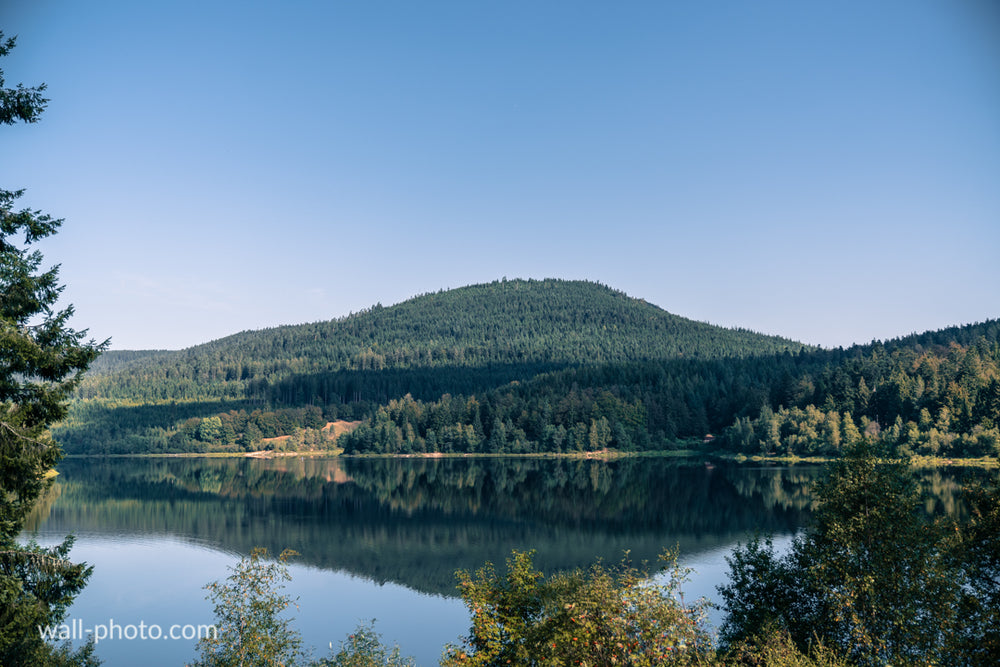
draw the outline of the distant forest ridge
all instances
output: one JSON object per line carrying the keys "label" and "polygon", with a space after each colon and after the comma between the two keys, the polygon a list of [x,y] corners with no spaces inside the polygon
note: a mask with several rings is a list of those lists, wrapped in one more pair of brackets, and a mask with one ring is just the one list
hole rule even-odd
{"label": "distant forest ridge", "polygon": [[[595,282],[552,280],[505,280],[418,296],[389,308],[380,305],[336,320],[241,333],[180,351],[125,351],[105,353],[80,386],[69,419],[54,432],[69,452],[236,451],[268,447],[343,447],[350,453],[591,451],[597,449],[643,450],[675,447],[684,438],[748,453],[835,453],[864,437],[897,451],[971,456],[995,455],[1000,449],[999,323],[995,320],[827,351],[782,338],[689,320]],[[333,443],[322,428],[335,419],[362,422],[355,430]]]}
{"label": "distant forest ridge", "polygon": [[[420,358],[407,353],[411,347],[473,346],[490,347],[505,342],[509,348],[530,349],[538,356],[566,358],[576,361],[580,343],[609,336],[619,338],[622,349],[660,333],[680,335],[672,346],[667,340],[644,352],[623,349],[615,351],[614,356],[657,358],[685,354],[684,343],[689,344],[688,354],[713,356],[769,350],[798,350],[808,346],[780,337],[760,334],[744,329],[728,329],[674,315],[656,306],[596,282],[585,281],[504,279],[499,281],[418,295],[389,308],[378,303],[367,309],[328,321],[245,331],[182,350],[113,350],[104,354],[91,367],[90,375],[106,374],[132,366],[178,358],[211,357],[222,359],[239,357],[242,351],[277,353],[281,357],[289,347],[304,350],[328,363],[330,348],[386,346],[404,351],[387,362],[423,364]],[[553,335],[570,335],[577,339],[577,349],[552,344],[544,356],[538,349],[551,342],[545,337]],[[316,340],[327,342],[323,345],[314,345]],[[695,340],[704,335],[707,341]]]}

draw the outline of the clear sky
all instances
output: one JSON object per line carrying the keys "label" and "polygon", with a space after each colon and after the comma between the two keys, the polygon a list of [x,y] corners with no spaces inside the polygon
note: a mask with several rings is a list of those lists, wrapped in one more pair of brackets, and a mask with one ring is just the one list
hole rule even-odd
{"label": "clear sky", "polygon": [[9,85],[48,83],[49,107],[39,124],[0,127],[0,187],[28,189],[21,203],[67,219],[61,232],[41,247],[48,261],[61,263],[66,299],[77,307],[74,324],[120,349],[181,348],[247,329],[328,319],[431,291],[511,277],[592,279],[686,317],[776,334],[824,346],[846,345],[1000,316],[1000,6],[991,0],[783,1],[390,1],[0,0],[0,30],[19,37],[16,51],[0,61]]}

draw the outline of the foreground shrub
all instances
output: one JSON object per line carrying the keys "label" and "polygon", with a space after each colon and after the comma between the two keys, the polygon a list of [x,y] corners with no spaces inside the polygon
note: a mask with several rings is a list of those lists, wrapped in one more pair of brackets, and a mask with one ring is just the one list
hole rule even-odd
{"label": "foreground shrub", "polygon": [[787,631],[770,628],[752,638],[736,642],[729,646],[728,650],[720,659],[719,664],[728,667],[847,667],[851,664],[821,643],[816,643],[810,646],[808,654],[801,652]]}
{"label": "foreground shrub", "polygon": [[707,603],[699,601],[687,607],[677,599],[688,571],[676,567],[676,554],[668,553],[663,557],[665,567],[658,577],[651,578],[647,569],[639,570],[624,562],[614,569],[597,564],[588,569],[578,569],[546,578],[532,563],[533,553],[514,552],[507,562],[507,572],[500,576],[489,562],[474,575],[459,571],[459,588],[472,617],[471,636],[464,638],[462,646],[448,646],[442,660],[443,666],[532,665],[627,665],[636,666],[708,664],[713,653],[711,639],[703,624]]}
{"label": "foreground shrub", "polygon": [[234,567],[230,576],[223,582],[214,581],[206,586],[216,614],[216,632],[200,640],[201,659],[194,664],[199,667],[266,667],[294,665],[301,657],[301,635],[292,627],[290,619],[281,615],[295,602],[280,591],[291,577],[287,569],[287,560],[296,553],[287,549],[275,560],[269,558],[265,548],[255,548]]}
{"label": "foreground shrub", "polygon": [[415,667],[413,659],[401,657],[398,645],[391,649],[383,645],[372,624],[360,626],[342,642],[337,652],[315,662],[302,648],[301,635],[293,626],[287,610],[296,603],[292,598],[280,592],[291,578],[287,565],[289,559],[297,553],[286,549],[275,559],[269,557],[267,549],[258,547],[231,569],[231,575],[223,582],[216,581],[207,585],[209,599],[215,603],[216,632],[199,641],[201,657],[194,667],[291,667],[295,665],[307,665],[311,667]]}
{"label": "foreground shrub", "polygon": [[735,550],[730,558],[730,582],[719,588],[727,615],[720,633],[723,647],[765,643],[775,632],[786,634],[804,654],[821,643],[858,665],[1000,665],[996,609],[1000,599],[1000,492],[986,490],[968,496],[973,514],[968,522],[928,515],[912,469],[903,461],[881,461],[869,447],[860,445],[832,464],[815,491],[819,504],[810,527],[794,540],[790,552],[779,557],[769,540],[755,540]]}
{"label": "foreground shrub", "polygon": [[341,643],[339,650],[333,655],[314,664],[320,667],[416,667],[412,658],[401,656],[400,648],[396,646],[390,649],[383,644],[380,636],[374,629],[374,621],[366,625],[361,625]]}

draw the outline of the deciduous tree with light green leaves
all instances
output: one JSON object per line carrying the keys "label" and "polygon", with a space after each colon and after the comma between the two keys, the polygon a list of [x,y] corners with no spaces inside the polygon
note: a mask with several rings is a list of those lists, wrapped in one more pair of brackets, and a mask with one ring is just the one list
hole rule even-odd
{"label": "deciduous tree with light green leaves", "polygon": [[415,663],[412,658],[403,656],[398,645],[390,648],[383,644],[380,636],[374,629],[374,620],[370,623],[361,625],[343,641],[336,653],[331,652],[331,656],[314,663],[314,667],[415,667]]}
{"label": "deciduous tree with light green leaves", "polygon": [[471,633],[460,646],[449,646],[441,663],[446,667],[507,665],[536,666],[576,665],[603,666],[709,665],[714,654],[710,636],[704,628],[705,601],[684,604],[679,597],[687,571],[676,566],[676,553],[665,553],[663,571],[653,579],[646,569],[637,569],[625,561],[615,568],[599,564],[546,577],[534,568],[531,553],[515,552],[507,561],[506,573],[500,575],[490,563],[473,574],[459,572],[461,593],[472,615]]}
{"label": "deciduous tree with light green leaves", "polygon": [[287,569],[287,562],[296,552],[286,549],[275,559],[269,558],[267,549],[256,548],[232,568],[230,576],[224,582],[214,581],[206,586],[216,614],[216,629],[198,642],[202,658],[194,664],[200,667],[273,667],[294,665],[302,658],[300,633],[292,627],[292,618],[282,614],[295,603],[291,597],[280,591],[291,577]]}
{"label": "deciduous tree with light green leaves", "polygon": [[414,667],[413,659],[402,656],[398,645],[391,648],[384,645],[374,627],[374,622],[362,624],[341,643],[339,649],[326,658],[314,661],[302,647],[302,636],[293,626],[293,619],[287,612],[296,602],[281,591],[291,578],[287,561],[297,553],[286,549],[276,558],[270,558],[266,549],[257,547],[232,568],[230,576],[224,581],[211,582],[206,587],[215,606],[216,621],[215,630],[199,641],[201,656],[194,667],[291,667],[295,665],[307,665],[311,667]]}

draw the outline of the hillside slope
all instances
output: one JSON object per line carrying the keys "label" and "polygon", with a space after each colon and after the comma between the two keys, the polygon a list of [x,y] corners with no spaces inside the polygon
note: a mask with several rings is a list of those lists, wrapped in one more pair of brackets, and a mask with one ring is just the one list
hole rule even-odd
{"label": "hillside slope", "polygon": [[747,454],[836,455],[863,441],[889,455],[929,455],[949,457],[1000,457],[1000,322],[995,320],[841,350],[818,350],[751,357],[715,359],[679,359],[579,366],[540,374],[528,382],[505,385],[469,398],[445,396],[430,402],[407,396],[381,406],[368,421],[339,440],[348,453],[403,453],[423,451],[521,453],[544,451],[645,450],[675,447],[677,438],[712,440],[708,446]]}
{"label": "hillside slope", "polygon": [[242,333],[185,350],[109,354],[84,381],[66,422],[53,431],[69,452],[244,451],[262,448],[332,447],[327,422],[343,420],[361,424],[336,442],[350,453],[593,451],[666,449],[714,433],[713,445],[745,453],[835,454],[863,439],[893,452],[962,456],[1000,454],[1000,322],[995,320],[834,350],[812,349],[784,339],[690,321],[604,286],[589,282],[514,280],[426,294],[388,308],[379,306],[333,321]]}
{"label": "hillside slope", "polygon": [[[407,394],[419,400],[435,400],[446,394],[475,395],[515,382],[526,382],[540,374],[598,365],[641,364],[677,359],[706,360],[798,352],[807,348],[791,340],[692,321],[597,283],[559,280],[505,280],[418,296],[392,307],[377,306],[336,320],[241,333],[181,351],[112,351],[96,364],[81,385],[69,419],[56,432],[70,452],[176,451],[217,447],[249,448],[265,439],[336,419],[361,419],[371,416],[378,406]],[[218,415],[223,423],[200,429],[200,420]]]}
{"label": "hillside slope", "polygon": [[392,307],[378,306],[337,320],[245,332],[180,351],[110,352],[94,368],[79,391],[82,398],[115,398],[142,400],[221,398],[272,400],[264,388],[297,376],[324,373],[456,368],[467,369],[518,367],[511,377],[524,378],[539,370],[581,364],[632,362],[678,358],[741,357],[804,349],[802,345],[783,338],[718,327],[676,316],[646,302],[592,282],[554,280],[507,280],[418,296]]}

